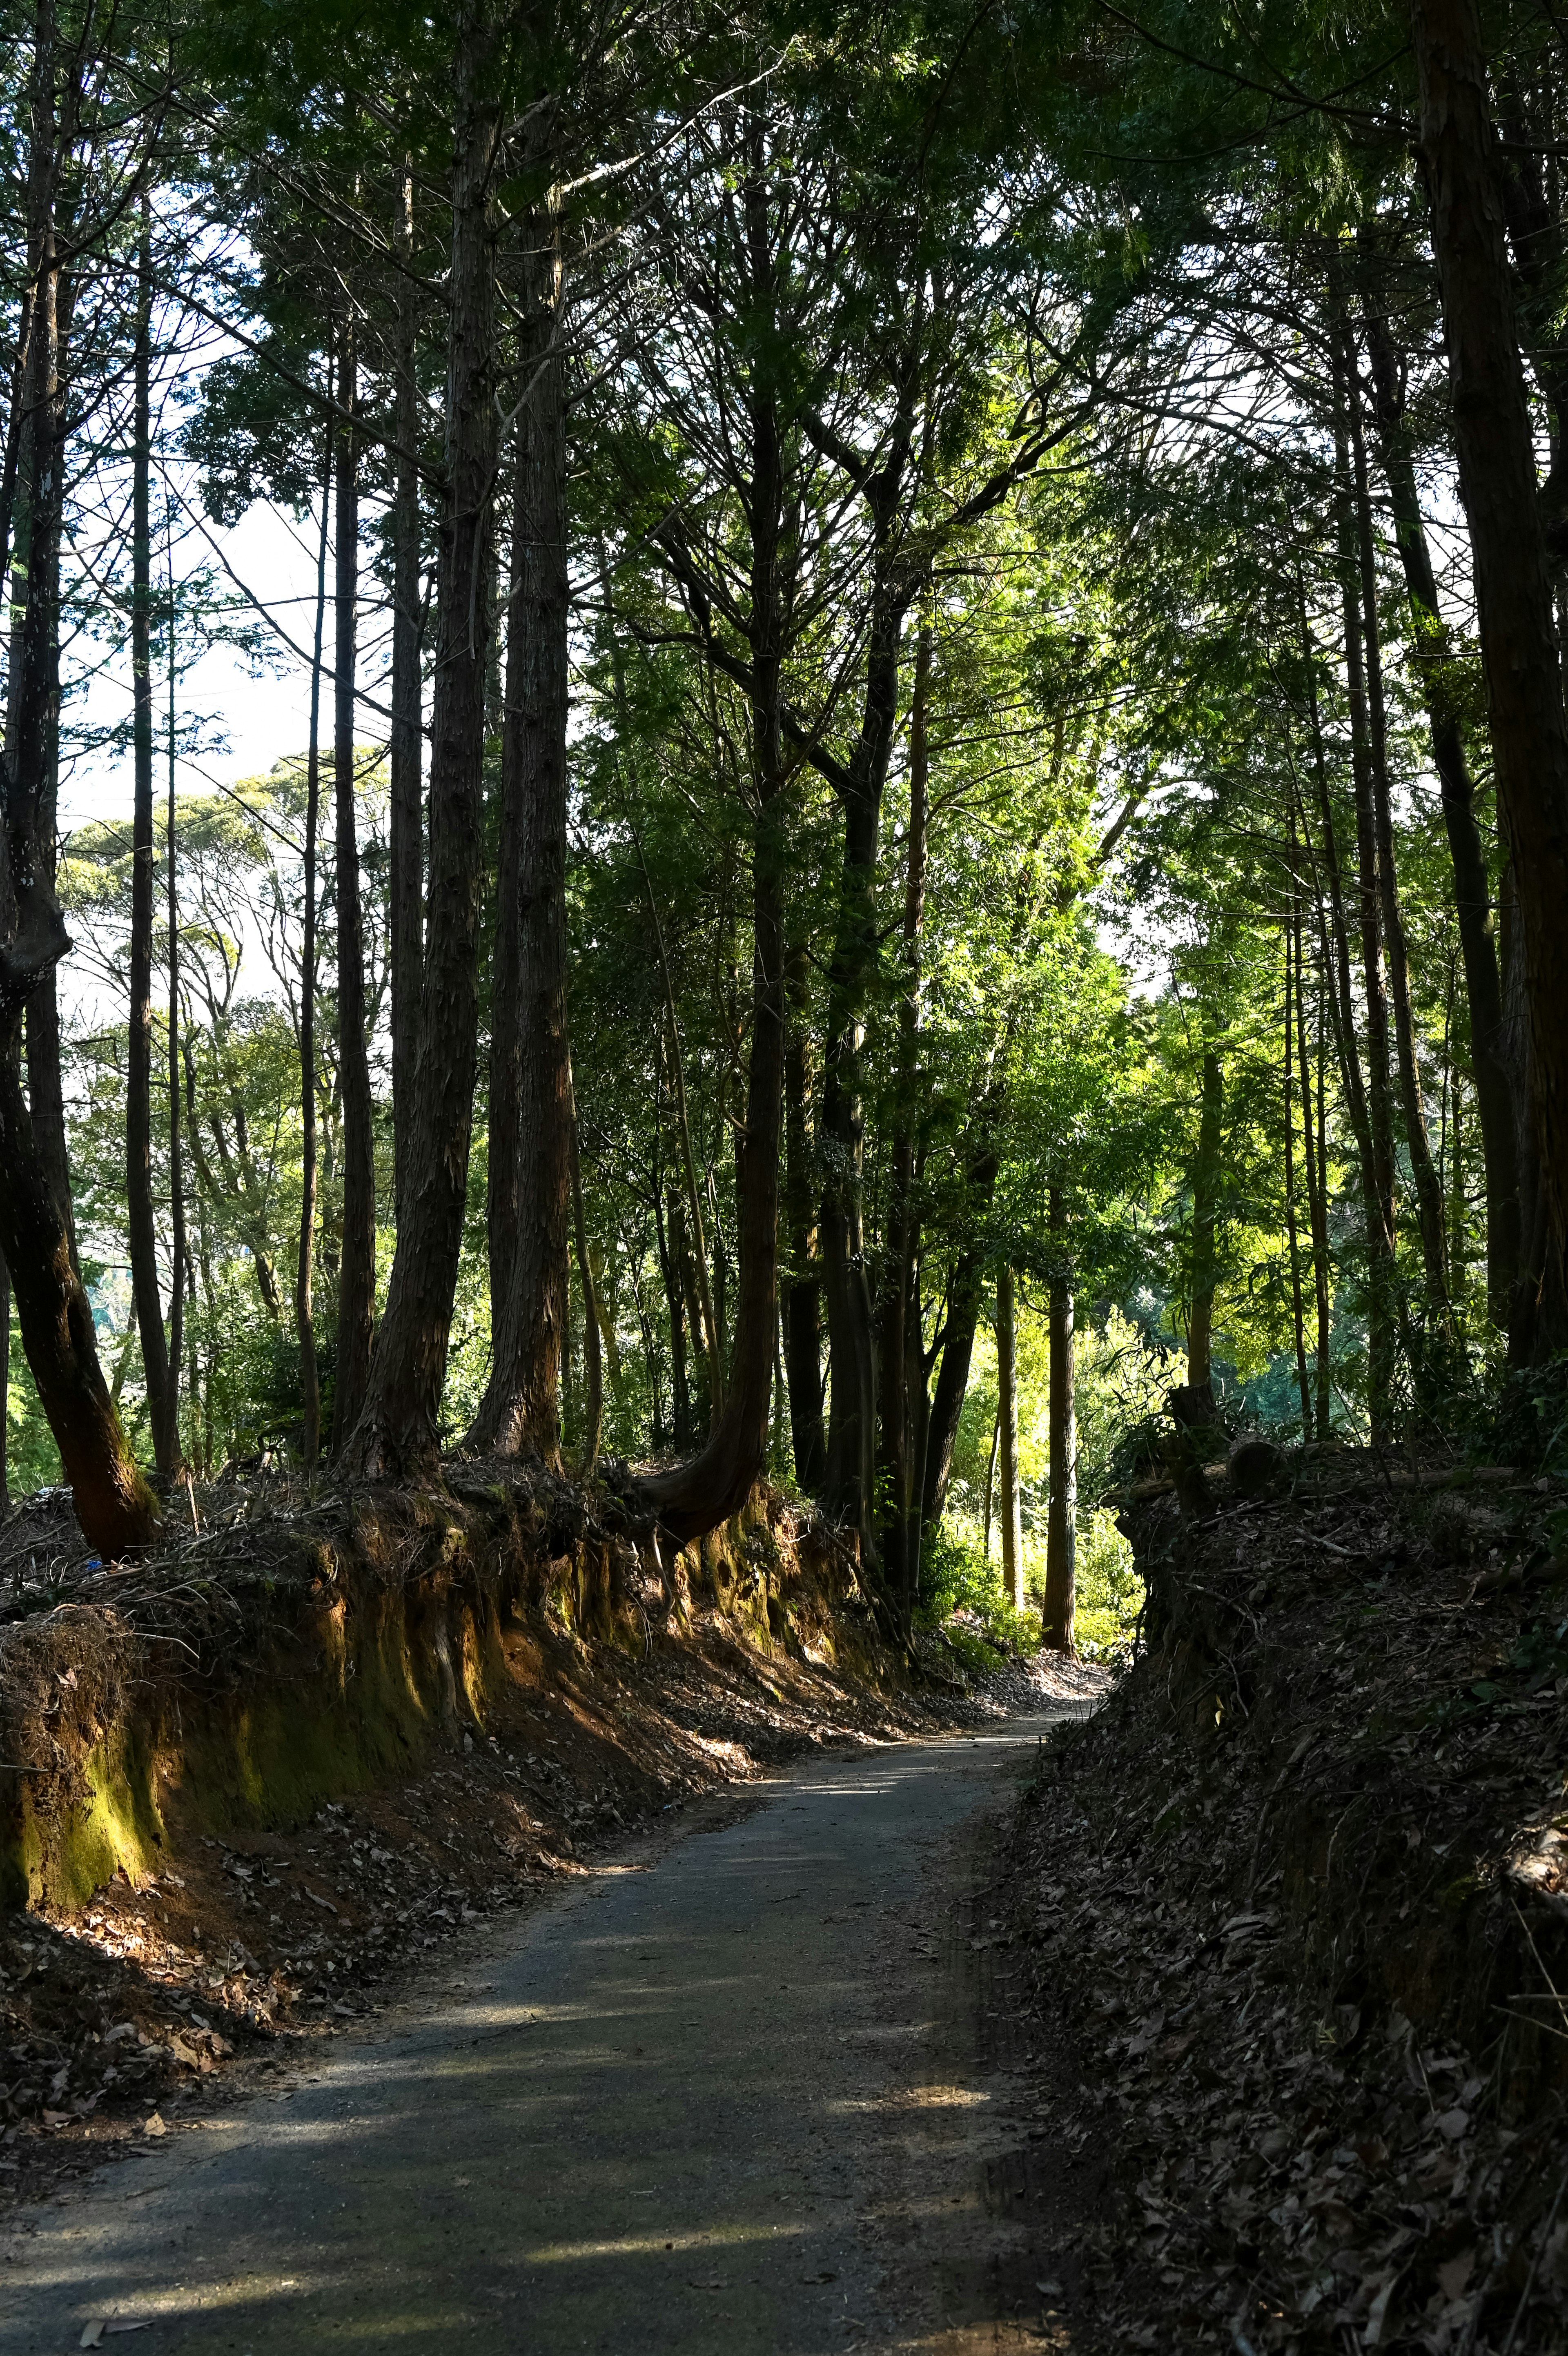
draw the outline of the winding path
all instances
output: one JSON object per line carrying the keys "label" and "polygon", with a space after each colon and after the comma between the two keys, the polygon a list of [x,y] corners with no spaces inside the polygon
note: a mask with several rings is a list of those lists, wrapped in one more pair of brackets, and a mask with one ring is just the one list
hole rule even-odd
{"label": "winding path", "polygon": [[1000,2286],[1033,2276],[1022,2212],[997,2197],[998,2158],[1019,2143],[1021,2084],[980,2060],[970,1905],[1046,1719],[1015,1719],[983,1735],[806,1762],[664,1844],[631,1844],[533,1915],[489,1926],[369,2039],[335,2047],[283,2093],[242,2103],[110,2169],[15,2233],[0,2265],[0,2351],[48,2356],[144,2322],[146,2353],[317,2350],[597,2351],[611,2356],[812,2356],[846,2348],[969,2351],[1025,2345]]}

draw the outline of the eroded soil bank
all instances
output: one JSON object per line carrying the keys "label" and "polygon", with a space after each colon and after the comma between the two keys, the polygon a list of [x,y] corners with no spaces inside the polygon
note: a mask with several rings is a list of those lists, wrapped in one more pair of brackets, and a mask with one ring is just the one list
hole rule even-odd
{"label": "eroded soil bank", "polygon": [[1018,2019],[1040,2024],[1049,2058],[1036,2078],[1036,2138],[1052,2161],[1036,2200],[1049,2273],[1063,2283],[1058,2343],[1086,2349],[1430,2351],[1430,2356],[1522,2356],[1568,2346],[1568,1590],[1558,1551],[1560,1492],[1503,1475],[1425,1487],[1347,1451],[1294,1467],[1270,1495],[1213,1495],[1202,1518],[1184,1518],[1173,1495],[1146,1502],[1131,1519],[1152,1589],[1144,1657],[1090,1726],[1056,1734],[1021,1811],[995,1915]]}
{"label": "eroded soil bank", "polygon": [[526,1904],[576,1873],[599,1847],[802,1750],[929,1730],[967,1708],[957,1685],[913,1685],[881,1642],[851,1561],[826,1531],[764,1495],[716,1538],[671,1559],[601,1495],[466,1470],[458,1494],[344,1495],[255,1485],[196,1493],[197,1527],[155,1559],[126,1572],[88,1566],[64,1505],[36,1506],[9,1524],[0,1575],[0,1862],[8,1903],[0,1922],[0,2204],[25,2200],[113,2153],[143,2148],[220,2081],[263,2082],[297,2058],[298,2042],[348,2029],[405,1967],[478,1917]]}

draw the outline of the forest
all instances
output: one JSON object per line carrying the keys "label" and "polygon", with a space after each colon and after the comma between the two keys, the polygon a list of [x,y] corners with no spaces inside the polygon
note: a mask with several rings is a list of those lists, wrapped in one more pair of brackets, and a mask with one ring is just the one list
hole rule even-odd
{"label": "forest", "polygon": [[[1543,0],[1207,9],[1157,0],[888,0],[881,5],[465,0],[434,12],[325,0],[42,0],[5,11],[0,555],[9,574],[0,889],[0,1235],[8,1293],[1,1496],[69,1484],[86,1546],[106,1562],[145,1549],[218,1478],[428,1485],[455,1460],[538,1462],[618,1494],[679,1546],[723,1525],[766,1478],[845,1537],[891,1630],[957,1613],[1064,1653],[1125,1636],[1137,1585],[1105,1500],[1144,1463],[1167,1394],[1196,1430],[1549,1461],[1563,1439],[1568,1177],[1568,290],[1562,19]],[[246,683],[242,722],[211,702],[213,678]]]}

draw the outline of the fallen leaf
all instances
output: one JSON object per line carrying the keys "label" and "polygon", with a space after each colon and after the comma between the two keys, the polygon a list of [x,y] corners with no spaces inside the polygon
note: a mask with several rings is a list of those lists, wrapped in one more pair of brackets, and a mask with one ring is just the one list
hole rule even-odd
{"label": "fallen leaf", "polygon": [[166,2126],[159,2113],[155,2111],[145,2123],[144,2133],[150,2136],[158,2137],[165,2136],[167,2131]]}
{"label": "fallen leaf", "polygon": [[1437,2129],[1449,2142],[1457,2142],[1466,2132],[1470,2124],[1469,2114],[1462,2108],[1455,2107],[1440,2115],[1436,2121]]}
{"label": "fallen leaf", "polygon": [[1459,2299],[1463,2295],[1474,2267],[1477,2253],[1473,2245],[1464,2250],[1437,2268],[1437,2281],[1445,2297],[1451,2301]]}

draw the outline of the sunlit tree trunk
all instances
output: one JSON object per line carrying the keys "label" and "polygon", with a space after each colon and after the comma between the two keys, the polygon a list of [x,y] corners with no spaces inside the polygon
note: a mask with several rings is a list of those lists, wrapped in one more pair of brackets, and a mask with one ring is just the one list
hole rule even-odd
{"label": "sunlit tree trunk", "polygon": [[1212,1402],[1211,1347],[1213,1308],[1217,1280],[1217,1237],[1221,1177],[1220,1151],[1223,1107],[1223,1075],[1217,1052],[1206,1045],[1202,1058],[1198,1132],[1192,1183],[1191,1296],[1187,1324],[1187,1387]]}
{"label": "sunlit tree trunk", "polygon": [[1019,1476],[1015,1280],[1012,1267],[1003,1266],[996,1278],[996,1334],[999,1394],[998,1511],[1004,1589],[1014,1608],[1021,1612],[1026,1606]]}
{"label": "sunlit tree trunk", "polygon": [[1052,1263],[1049,1301],[1049,1397],[1048,1407],[1049,1489],[1046,1590],[1042,1618],[1042,1641],[1050,1650],[1073,1652],[1076,1596],[1077,1451],[1075,1383],[1075,1306],[1066,1190],[1053,1185],[1049,1204]]}

